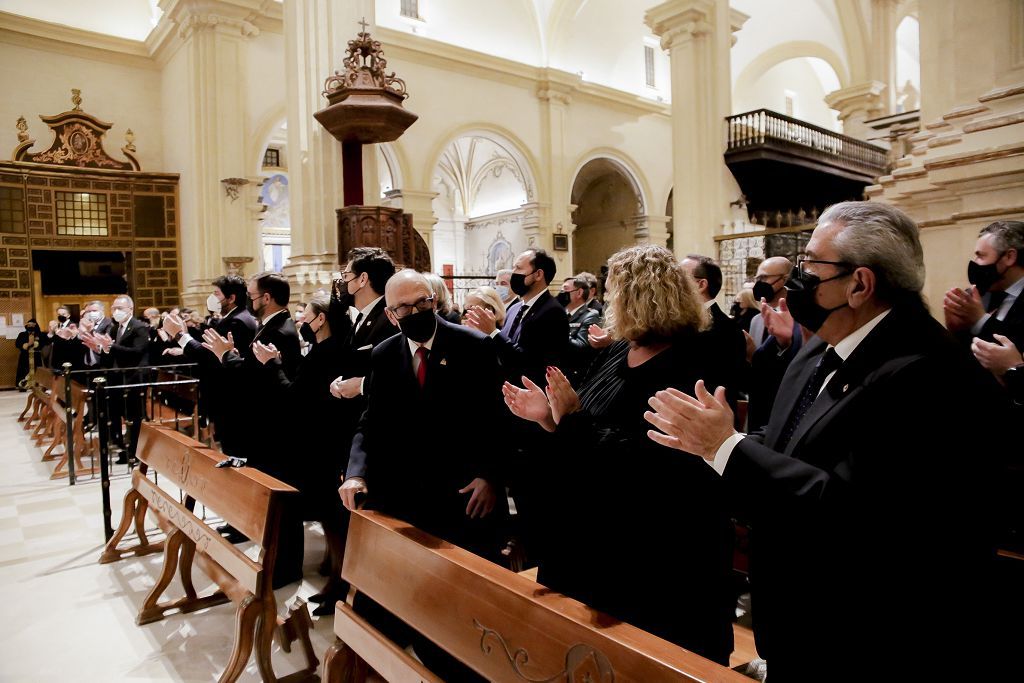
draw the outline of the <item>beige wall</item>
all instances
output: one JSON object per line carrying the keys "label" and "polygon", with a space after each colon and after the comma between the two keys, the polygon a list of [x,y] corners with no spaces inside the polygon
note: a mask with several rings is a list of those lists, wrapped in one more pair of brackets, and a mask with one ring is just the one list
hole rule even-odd
{"label": "beige wall", "polygon": [[82,90],[82,110],[114,125],[104,138],[106,152],[116,159],[124,159],[120,149],[124,144],[124,132],[130,127],[135,134],[136,155],[145,171],[165,171],[162,102],[160,86],[161,75],[153,63],[150,67],[133,65],[137,60],[125,59],[119,64],[107,59],[94,59],[72,50],[40,49],[23,44],[28,41],[8,42],[17,37],[0,31],[0,134],[0,157],[8,159],[18,143],[15,125],[17,118],[23,115],[28,123],[30,136],[37,141],[30,151],[41,152],[49,148],[53,138],[49,128],[39,119],[40,115],[50,116],[72,109],[71,88]]}

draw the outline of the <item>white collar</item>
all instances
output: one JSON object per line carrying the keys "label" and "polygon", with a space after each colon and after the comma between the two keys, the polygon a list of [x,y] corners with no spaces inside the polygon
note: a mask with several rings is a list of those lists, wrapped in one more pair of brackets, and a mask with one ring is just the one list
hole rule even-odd
{"label": "white collar", "polygon": [[376,298],[365,307],[359,311],[362,315],[362,319],[365,321],[368,315],[377,304],[383,299],[383,295]]}
{"label": "white collar", "polygon": [[436,327],[435,332],[427,342],[421,344],[412,340],[407,337],[406,338],[408,344],[412,355],[415,356],[416,352],[421,346],[426,348],[428,351],[432,350],[432,346],[436,336]]}
{"label": "white collar", "polygon": [[709,310],[715,303],[715,299],[712,299],[708,300],[703,303],[703,307],[705,310]]}
{"label": "white collar", "polygon": [[854,351],[869,334],[881,321],[884,317],[888,315],[891,309],[887,309],[842,339],[833,347],[837,355],[845,362]]}
{"label": "white collar", "polygon": [[269,315],[267,318],[260,320],[260,324],[264,326],[273,318],[279,314],[283,313],[287,313],[287,309],[281,309]]}
{"label": "white collar", "polygon": [[539,298],[548,290],[545,288],[539,293],[535,296],[528,300],[523,300],[523,307],[529,308],[534,305]]}
{"label": "white collar", "polygon": [[1005,291],[1007,296],[1011,296],[1018,297],[1024,292],[1024,277],[1021,277],[1014,283],[1008,287]]}
{"label": "white collar", "polygon": [[586,302],[579,306],[574,309],[570,310],[567,310],[567,314],[570,318],[571,317],[577,312],[587,306]]}

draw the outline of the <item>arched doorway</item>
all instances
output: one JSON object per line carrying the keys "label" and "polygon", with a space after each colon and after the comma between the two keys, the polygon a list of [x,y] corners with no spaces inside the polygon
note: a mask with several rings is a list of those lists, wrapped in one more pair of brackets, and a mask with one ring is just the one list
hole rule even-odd
{"label": "arched doorway", "polygon": [[576,208],[573,213],[573,222],[576,227],[573,236],[573,266],[576,273],[585,271],[597,274],[613,253],[637,242],[637,229],[644,224],[645,209],[642,195],[635,177],[619,161],[606,157],[599,157],[589,161],[582,166],[574,179],[571,197]]}
{"label": "arched doorway", "polygon": [[516,255],[528,247],[526,204],[534,200],[535,186],[528,164],[520,151],[510,141],[495,133],[482,131],[463,134],[449,144],[440,155],[432,177],[432,189],[439,194],[433,201],[433,210],[438,219],[433,236],[433,261],[438,272],[444,274],[492,276],[498,269],[510,267]]}

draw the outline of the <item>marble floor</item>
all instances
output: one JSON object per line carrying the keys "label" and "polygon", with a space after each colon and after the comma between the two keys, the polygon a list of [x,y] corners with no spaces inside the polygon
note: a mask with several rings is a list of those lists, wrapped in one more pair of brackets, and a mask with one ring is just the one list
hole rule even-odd
{"label": "marble floor", "polygon": [[[136,613],[160,572],[162,553],[100,566],[97,561],[104,543],[100,480],[81,478],[74,487],[66,480],[48,480],[54,463],[40,461],[41,453],[16,419],[25,404],[25,394],[3,390],[0,397],[0,568],[0,681],[90,681],[215,681],[226,663],[231,647],[234,606],[229,603],[186,615],[171,615],[162,621],[140,627],[135,624]],[[306,597],[318,590],[324,580],[316,572],[324,544],[317,525],[306,526],[305,579],[275,592],[280,612],[297,596]],[[297,647],[288,655],[275,645],[272,659],[278,677],[302,668],[303,660]],[[320,659],[333,639],[331,617],[314,618],[313,646]],[[119,466],[112,475],[111,492],[116,527],[122,495],[131,485],[126,466]],[[240,680],[260,681],[253,659]],[[195,571],[196,588],[202,593],[210,587],[201,571]],[[176,577],[167,594],[173,596],[182,589]]]}

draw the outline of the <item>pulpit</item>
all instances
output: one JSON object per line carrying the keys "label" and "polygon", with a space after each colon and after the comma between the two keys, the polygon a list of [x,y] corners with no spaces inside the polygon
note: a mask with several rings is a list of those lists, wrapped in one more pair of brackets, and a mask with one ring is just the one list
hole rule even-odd
{"label": "pulpit", "polygon": [[364,144],[374,144],[396,140],[419,117],[402,106],[408,95],[404,81],[388,71],[380,42],[371,38],[364,21],[356,39],[349,41],[343,71],[337,71],[325,81],[324,94],[330,105],[314,114],[318,122],[342,144],[344,207],[337,210],[338,254],[342,262],[350,249],[359,246],[377,246],[386,250],[397,263],[423,271],[430,270],[430,256],[427,244],[414,228],[411,215],[398,208],[363,205],[362,148]]}

